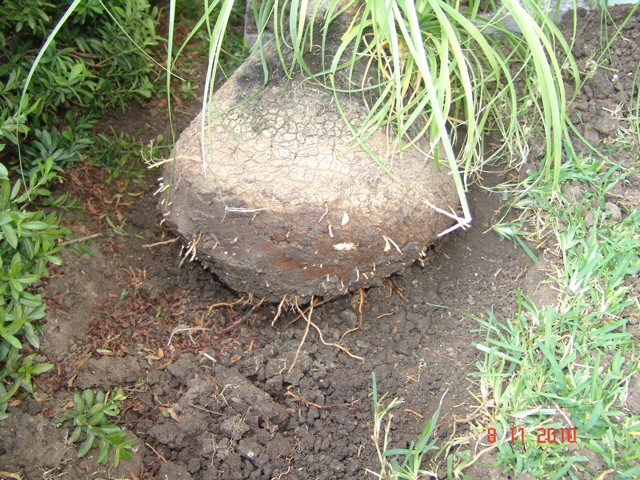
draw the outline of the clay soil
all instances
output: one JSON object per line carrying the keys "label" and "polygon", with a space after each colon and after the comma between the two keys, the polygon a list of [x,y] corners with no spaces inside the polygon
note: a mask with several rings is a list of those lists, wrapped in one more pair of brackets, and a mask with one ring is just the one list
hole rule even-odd
{"label": "clay soil", "polygon": [[[322,334],[312,327],[300,349],[307,323],[292,304],[278,316],[278,305],[234,294],[182,250],[174,235],[159,225],[153,193],[157,170],[141,185],[105,181],[108,173],[84,166],[68,173],[64,189],[83,198],[85,214],[66,215],[64,221],[78,236],[99,233],[90,245],[95,255],[75,255],[69,247],[63,252],[64,264],[41,289],[48,302],[40,359],[52,362],[56,369],[37,378],[37,395],[12,405],[10,418],[0,424],[0,471],[12,472],[16,478],[113,479],[340,479],[375,478],[366,471],[380,468],[373,440],[372,375],[375,371],[378,392],[406,400],[395,412],[390,432],[393,447],[403,447],[417,438],[425,423],[442,403],[436,434],[443,440],[468,429],[479,403],[477,383],[471,375],[484,355],[473,346],[484,338],[477,322],[452,307],[482,316],[490,309],[501,320],[513,315],[518,288],[542,305],[556,301],[547,275],[556,259],[544,250],[537,251],[537,264],[510,242],[502,241],[489,228],[502,215],[501,197],[477,186],[469,193],[475,221],[471,229],[455,233],[430,249],[423,265],[415,265],[389,279],[384,285],[326,301],[307,314]],[[589,141],[608,145],[612,160],[637,169],[639,152],[615,149],[625,112],[616,109],[631,100],[635,70],[640,60],[640,18],[636,15],[626,26],[620,37],[570,108],[570,114]],[[65,443],[66,430],[55,423],[76,393],[86,388],[107,390],[122,386],[127,395],[117,422],[135,441],[134,460],[122,462],[117,469],[97,466],[94,453],[78,461],[75,449]],[[116,123],[128,132],[141,131],[152,137],[165,130],[162,106],[136,107]],[[580,14],[579,38],[573,49],[579,65],[584,68],[601,46],[599,15]],[[633,175],[626,191],[612,192],[609,200],[625,211],[638,206],[640,183]],[[492,460],[481,457],[467,473],[473,478],[505,478],[500,469],[482,468]],[[513,172],[485,175],[483,187],[492,187]],[[106,224],[106,214],[130,236],[118,236]],[[184,105],[183,126],[194,116],[197,105]],[[620,23],[628,8],[611,9],[614,20]]]}

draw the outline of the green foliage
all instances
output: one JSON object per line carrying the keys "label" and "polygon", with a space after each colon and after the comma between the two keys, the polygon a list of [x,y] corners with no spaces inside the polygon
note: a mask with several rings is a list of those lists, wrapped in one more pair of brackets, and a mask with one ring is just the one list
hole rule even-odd
{"label": "green foliage", "polygon": [[[428,152],[435,162],[447,166],[459,196],[463,215],[450,215],[458,224],[440,235],[470,224],[471,215],[466,196],[467,185],[477,178],[487,163],[508,154],[513,166],[525,163],[533,146],[544,139],[545,153],[542,178],[552,177],[557,189],[557,177],[566,131],[566,101],[562,78],[569,77],[578,85],[580,75],[569,46],[556,27],[539,6],[540,0],[503,0],[493,16],[478,15],[479,2],[460,2],[451,0],[385,1],[332,0],[321,2],[264,0],[252,3],[259,35],[254,49],[264,56],[265,29],[271,28],[283,69],[290,78],[300,71],[311,80],[336,93],[335,102],[339,111],[345,95],[368,97],[368,116],[357,126],[342,114],[355,142],[367,152],[366,140],[376,129],[385,129],[393,139],[393,148],[398,152],[425,139],[429,142]],[[235,4],[232,0],[212,1],[184,44],[202,27],[209,32],[210,48],[202,109],[207,109],[219,71],[222,47]],[[327,51],[330,26],[341,16],[351,20],[335,53]],[[501,145],[489,158],[484,146],[486,134],[491,131],[501,136]],[[363,85],[354,73],[358,72],[357,63],[369,66],[372,85]],[[323,65],[306,64],[306,55],[312,44],[320,53]],[[511,18],[519,31],[517,35],[501,27],[501,17]],[[393,176],[389,166],[369,152],[381,168]],[[174,16],[170,16],[168,44],[172,45]],[[204,114],[201,120],[202,149],[206,134]],[[167,58],[170,71],[179,54]],[[270,74],[265,63],[263,67],[266,83]],[[566,59],[566,66],[560,69],[559,57]],[[175,11],[177,1],[170,2],[170,11]]]}
{"label": "green foliage", "polygon": [[112,449],[114,453],[114,466],[117,467],[121,459],[130,460],[132,455],[127,451],[132,448],[133,440],[125,440],[126,433],[119,427],[108,423],[108,417],[116,417],[119,413],[119,404],[127,398],[120,387],[106,394],[102,391],[95,392],[89,388],[81,394],[74,395],[74,409],[65,413],[59,423],[71,421],[74,428],[68,440],[71,445],[81,442],[77,454],[78,459],[84,457],[94,448],[99,448],[99,454],[97,460],[98,464],[106,464],[109,460]]}
{"label": "green foliage", "polygon": [[50,157],[44,164],[40,163],[24,184],[18,179],[12,182],[9,178],[7,168],[0,163],[0,393],[0,419],[6,418],[7,403],[21,388],[32,393],[32,377],[53,368],[51,364],[33,365],[34,355],[21,357],[24,339],[34,348],[39,348],[39,338],[36,332],[39,320],[45,316],[45,306],[40,296],[29,292],[29,288],[47,274],[47,264],[52,263],[58,265],[62,262],[55,254],[61,250],[58,240],[68,232],[57,225],[58,219],[54,213],[47,215],[42,211],[29,211],[27,205],[40,197],[49,197],[50,193],[45,187],[56,175],[53,169],[53,161]]}
{"label": "green foliage", "polygon": [[143,156],[146,149],[142,144],[136,133],[118,132],[111,126],[109,135],[102,133],[97,136],[90,164],[96,167],[106,167],[110,173],[105,182],[109,183],[123,181],[126,188],[132,185],[146,185],[147,166],[144,161]]}
{"label": "green foliage", "polygon": [[381,466],[379,473],[368,470],[368,472],[381,479],[400,479],[413,480],[421,478],[437,478],[437,474],[433,472],[424,470],[423,465],[425,454],[435,451],[439,438],[432,437],[440,414],[441,404],[434,413],[432,417],[425,425],[419,436],[417,445],[412,440],[407,448],[399,448],[393,449],[389,448],[391,423],[393,416],[391,411],[404,402],[396,398],[389,402],[386,407],[382,403],[385,396],[379,397],[377,389],[376,375],[372,371],[372,395],[374,422],[373,438]]}
{"label": "green foliage", "polygon": [[[62,248],[58,241],[69,233],[57,225],[58,216],[37,210],[46,207],[70,207],[65,196],[53,198],[47,188],[64,166],[83,159],[87,152],[94,153],[104,146],[92,137],[93,127],[105,108],[123,106],[132,99],[149,98],[154,91],[150,77],[152,62],[147,51],[159,42],[155,30],[159,11],[146,0],[66,0],[60,3],[41,0],[8,0],[0,3],[0,150],[2,157],[0,176],[0,418],[5,418],[9,400],[21,390],[32,392],[32,377],[53,367],[49,364],[34,364],[35,354],[25,355],[25,341],[34,349],[39,348],[38,323],[45,315],[45,306],[40,296],[30,290],[47,272],[47,264],[62,262],[55,254]],[[20,171],[20,178],[10,175],[10,168]]]}
{"label": "green foliage", "polygon": [[[7,0],[0,7],[0,137],[5,137],[12,145],[17,145],[20,137],[30,132],[34,142],[26,142],[24,158],[30,167],[50,157],[59,165],[82,159],[82,150],[92,143],[88,136],[93,124],[92,118],[106,108],[115,106],[124,109],[126,103],[132,99],[149,98],[154,90],[150,77],[152,64],[146,51],[158,43],[155,27],[158,10],[150,6],[148,0],[116,0],[106,4],[101,0],[88,0],[79,2],[72,11],[71,1],[53,3],[42,0]],[[38,65],[29,81],[27,95],[22,96],[34,59],[47,39],[56,35],[38,60]],[[62,14],[70,14],[62,25],[54,24]],[[76,116],[69,112],[80,108],[87,112],[84,116]],[[28,114],[30,122],[28,129],[24,121]],[[59,116],[67,121],[58,121]]]}
{"label": "green foliage", "polygon": [[[555,241],[559,260],[555,266],[555,289],[561,294],[554,306],[539,306],[530,298],[517,291],[517,311],[514,318],[501,320],[490,310],[482,317],[472,316],[487,334],[485,340],[475,345],[486,356],[477,366],[484,403],[497,406],[485,417],[491,420],[480,431],[484,435],[488,428],[494,428],[498,438],[506,438],[511,427],[525,428],[526,442],[501,442],[497,447],[496,459],[504,468],[505,475],[512,470],[518,474],[529,473],[537,478],[548,476],[550,470],[561,475],[571,470],[577,474],[590,469],[594,462],[584,453],[595,452],[605,468],[616,473],[619,478],[636,478],[639,471],[640,445],[635,438],[640,424],[640,415],[625,405],[632,378],[640,373],[640,360],[632,327],[637,311],[637,297],[632,286],[640,271],[640,210],[614,213],[607,199],[608,193],[617,183],[624,182],[629,172],[605,159],[589,156],[569,158],[559,169],[558,177],[565,190],[554,197],[552,179],[542,183],[534,171],[522,181],[519,195],[511,202],[512,212],[522,212],[518,219],[496,225],[501,229],[537,242],[551,236]],[[542,426],[558,430],[576,428],[576,451],[569,457],[564,442],[542,447],[536,443],[536,434]]]}
{"label": "green foliage", "polygon": [[[150,97],[153,90],[149,77],[150,69],[148,56],[135,45],[148,48],[157,44],[158,38],[155,32],[157,9],[151,8],[147,0],[118,0],[110,2],[108,12],[101,0],[88,0],[81,3],[58,32],[54,42],[45,53],[31,83],[31,104],[39,104],[35,114],[46,119],[48,110],[54,110],[63,105],[100,109],[112,105],[124,106],[124,102],[139,96]],[[22,86],[35,54],[52,30],[55,21],[65,10],[71,2],[50,3],[36,0],[29,1],[30,6],[25,7],[23,0],[6,1],[0,9],[0,64],[0,76],[4,81],[1,96],[9,106],[18,105]]]}

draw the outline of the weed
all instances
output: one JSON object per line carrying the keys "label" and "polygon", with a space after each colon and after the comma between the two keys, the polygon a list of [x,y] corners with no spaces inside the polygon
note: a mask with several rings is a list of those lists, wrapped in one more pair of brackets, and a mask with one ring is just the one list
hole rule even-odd
{"label": "weed", "polygon": [[62,423],[71,421],[74,428],[68,440],[70,444],[81,443],[77,453],[78,458],[85,457],[93,448],[99,448],[97,463],[106,464],[109,460],[112,450],[114,454],[114,467],[118,466],[121,459],[130,460],[132,455],[127,451],[132,448],[133,440],[125,440],[126,434],[120,427],[110,424],[107,417],[116,417],[119,413],[119,404],[127,398],[120,387],[106,394],[102,391],[95,392],[90,389],[84,390],[82,394],[75,394],[73,402],[73,409],[65,413],[59,422]]}
{"label": "weed", "polygon": [[373,439],[381,466],[380,473],[367,471],[378,478],[394,480],[398,479],[415,480],[424,476],[437,477],[435,473],[423,469],[422,465],[426,454],[434,450],[439,438],[432,436],[439,417],[441,404],[426,424],[419,436],[417,444],[412,441],[407,448],[390,448],[390,438],[389,433],[393,416],[390,412],[404,402],[394,397],[385,407],[382,403],[385,395],[379,398],[375,373],[372,373],[372,395],[374,422]]}

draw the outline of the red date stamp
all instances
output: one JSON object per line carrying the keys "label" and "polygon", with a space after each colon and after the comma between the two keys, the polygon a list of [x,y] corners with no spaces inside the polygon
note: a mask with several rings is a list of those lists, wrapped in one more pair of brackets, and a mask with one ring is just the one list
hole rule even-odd
{"label": "red date stamp", "polygon": [[[575,427],[569,428],[545,428],[541,427],[537,429],[537,442],[539,444],[575,443],[577,439],[577,432]],[[507,440],[511,443],[525,443],[525,436],[526,432],[524,427],[514,428],[509,429],[510,435],[507,435]],[[498,431],[494,428],[487,428],[487,440],[490,444],[494,444],[498,439]],[[532,433],[536,434],[533,430]]]}

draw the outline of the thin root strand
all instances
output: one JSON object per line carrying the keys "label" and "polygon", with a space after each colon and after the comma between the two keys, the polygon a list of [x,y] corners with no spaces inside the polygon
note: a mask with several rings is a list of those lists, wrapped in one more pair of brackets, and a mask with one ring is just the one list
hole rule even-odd
{"label": "thin root strand", "polygon": [[359,290],[359,305],[358,309],[359,313],[359,322],[357,326],[344,332],[342,336],[341,337],[342,340],[347,334],[355,332],[361,329],[363,325],[363,311],[364,295],[364,291],[361,287]]}
{"label": "thin root strand", "polygon": [[314,297],[312,296],[308,314],[306,315],[300,308],[298,302],[298,298],[296,295],[294,298],[294,303],[296,308],[307,322],[303,336],[297,350],[296,351],[294,359],[287,373],[291,373],[297,361],[299,354],[308,334],[311,324],[311,317],[313,312],[314,302]]}

